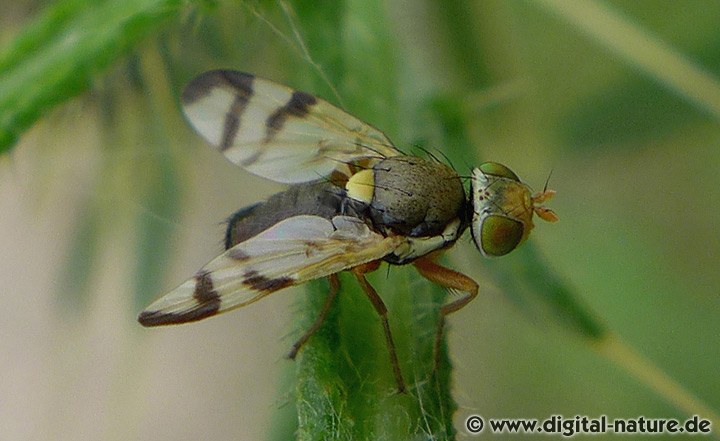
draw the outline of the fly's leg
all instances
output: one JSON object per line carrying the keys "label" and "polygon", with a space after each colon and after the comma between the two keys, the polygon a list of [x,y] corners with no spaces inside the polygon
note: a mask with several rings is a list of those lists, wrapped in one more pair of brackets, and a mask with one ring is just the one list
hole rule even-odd
{"label": "fly's leg", "polygon": [[356,267],[351,270],[356,277],[361,287],[369,299],[381,319],[382,324],[390,357],[391,364],[399,393],[406,393],[406,388],[405,383],[401,372],[399,363],[387,316],[387,309],[384,303],[375,290],[366,279],[365,274],[378,268],[380,261],[376,261]]}
{"label": "fly's leg", "polygon": [[290,351],[287,355],[287,358],[294,360],[296,357],[299,350],[322,325],[339,291],[340,286],[340,282],[337,274],[331,274],[328,278],[330,287],[330,291],[318,316],[311,326],[306,331],[293,345]]}
{"label": "fly's leg", "polygon": [[433,348],[434,368],[437,371],[440,361],[440,348],[445,321],[446,316],[461,309],[477,296],[479,288],[478,284],[471,278],[463,274],[438,264],[426,257],[418,259],[413,262],[419,273],[425,278],[432,282],[449,289],[466,292],[466,295],[442,306],[440,310]]}

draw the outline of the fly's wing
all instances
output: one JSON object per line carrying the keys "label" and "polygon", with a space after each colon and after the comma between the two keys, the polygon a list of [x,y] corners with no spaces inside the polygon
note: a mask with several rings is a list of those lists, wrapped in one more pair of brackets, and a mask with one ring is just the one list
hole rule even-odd
{"label": "fly's wing", "polygon": [[373,232],[363,223],[355,218],[338,216],[330,220],[316,216],[302,215],[283,220],[260,234],[236,245],[209,263],[191,279],[153,303],[140,314],[138,321],[145,326],[155,326],[191,322],[247,305],[281,289],[335,273],[361,264],[382,258],[396,248],[403,240],[399,237],[385,237]]}
{"label": "fly's wing", "polygon": [[204,73],[191,81],[182,93],[182,104],[186,117],[198,134],[221,151],[232,162],[257,175],[282,183],[296,183],[316,180],[361,159],[368,158],[380,159],[401,154],[383,133],[338,108],[319,98],[249,74],[230,70],[216,70]]}

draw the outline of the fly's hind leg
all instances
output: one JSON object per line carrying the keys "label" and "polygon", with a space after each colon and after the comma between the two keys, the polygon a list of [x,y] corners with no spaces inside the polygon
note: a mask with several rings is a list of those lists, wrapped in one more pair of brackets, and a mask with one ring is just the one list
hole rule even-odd
{"label": "fly's hind leg", "polygon": [[339,291],[340,286],[340,282],[337,274],[331,274],[328,278],[330,287],[330,291],[321,310],[316,319],[313,323],[306,331],[293,345],[287,356],[287,358],[294,360],[296,357],[299,350],[321,326],[325,319]]}
{"label": "fly's hind leg", "polygon": [[471,278],[463,274],[435,263],[429,257],[424,257],[413,262],[419,273],[425,278],[432,282],[449,289],[466,292],[465,296],[446,304],[441,307],[433,347],[434,369],[437,371],[440,361],[440,348],[445,320],[446,316],[461,309],[477,296],[479,288],[478,284]]}
{"label": "fly's hind leg", "polygon": [[401,372],[399,363],[387,316],[387,309],[384,303],[375,290],[366,279],[365,274],[378,268],[380,261],[374,261],[354,268],[351,270],[356,277],[362,289],[368,297],[379,316],[381,320],[390,357],[391,364],[399,393],[406,393],[406,388],[405,383]]}

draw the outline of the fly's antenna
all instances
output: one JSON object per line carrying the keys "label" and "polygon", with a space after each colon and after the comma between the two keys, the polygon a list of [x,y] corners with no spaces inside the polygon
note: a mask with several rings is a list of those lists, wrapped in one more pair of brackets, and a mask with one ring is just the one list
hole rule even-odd
{"label": "fly's antenna", "polygon": [[543,193],[545,193],[547,191],[550,179],[552,175],[554,170],[552,169],[551,169],[545,182],[543,189]]}
{"label": "fly's antenna", "polygon": [[540,205],[544,202],[550,200],[555,194],[555,190],[548,190],[548,185],[553,171],[552,168],[547,178],[542,192],[535,193],[532,197],[533,207],[534,212],[542,219],[549,222],[555,222],[560,218],[550,209]]}

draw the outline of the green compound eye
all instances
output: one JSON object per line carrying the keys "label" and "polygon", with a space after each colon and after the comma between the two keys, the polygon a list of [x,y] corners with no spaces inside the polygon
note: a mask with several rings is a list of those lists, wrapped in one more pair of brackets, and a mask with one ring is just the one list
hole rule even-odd
{"label": "green compound eye", "polygon": [[520,181],[519,177],[507,167],[501,164],[494,162],[485,162],[478,167],[484,174],[489,175],[510,179],[517,182],[521,182]]}
{"label": "green compound eye", "polygon": [[502,256],[510,252],[517,247],[523,237],[524,229],[524,225],[519,221],[511,219],[507,217],[496,215],[491,215],[486,217],[481,221],[480,230],[480,243],[477,244],[482,252],[486,255],[491,256]]}

